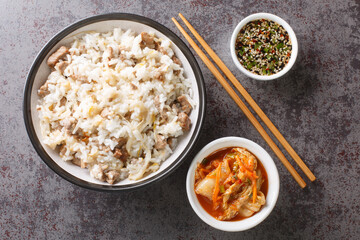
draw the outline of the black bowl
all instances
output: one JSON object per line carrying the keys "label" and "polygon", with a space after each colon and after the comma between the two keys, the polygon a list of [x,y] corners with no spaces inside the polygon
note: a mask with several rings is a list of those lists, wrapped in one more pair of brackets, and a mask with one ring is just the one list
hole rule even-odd
{"label": "black bowl", "polygon": [[[67,27],[54,36],[43,48],[37,56],[29,72],[24,90],[23,111],[24,119],[28,135],[35,149],[44,162],[55,172],[62,177],[72,183],[89,189],[107,191],[121,191],[134,189],[145,186],[161,179],[173,172],[185,159],[192,149],[199,136],[202,126],[205,113],[205,90],[204,83],[201,71],[192,53],[182,40],[166,27],[150,19],[138,15],[123,13],[110,13],[91,17],[81,20]],[[193,79],[193,86],[194,98],[197,102],[197,105],[190,116],[193,124],[189,132],[179,139],[179,144],[172,155],[163,163],[158,171],[138,181],[131,181],[125,180],[113,185],[107,184],[91,178],[87,169],[82,169],[60,159],[58,153],[48,147],[41,142],[41,138],[38,115],[36,109],[36,105],[38,102],[37,90],[46,80],[50,70],[46,63],[48,56],[61,45],[70,43],[75,35],[80,35],[84,32],[91,30],[102,32],[109,31],[115,27],[120,27],[123,29],[131,29],[139,33],[144,30],[151,30],[158,36],[170,39],[173,43],[172,48],[183,63],[186,77]]]}

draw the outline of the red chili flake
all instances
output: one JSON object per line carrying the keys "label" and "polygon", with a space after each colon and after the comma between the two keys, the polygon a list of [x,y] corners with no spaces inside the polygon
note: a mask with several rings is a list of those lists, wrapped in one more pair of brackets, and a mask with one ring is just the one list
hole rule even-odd
{"label": "red chili flake", "polygon": [[283,37],[283,34],[281,34],[280,37]]}
{"label": "red chili flake", "polygon": [[290,53],[287,53],[287,56],[290,56]]}
{"label": "red chili flake", "polygon": [[266,68],[266,70],[269,70],[269,68]]}
{"label": "red chili flake", "polygon": [[272,50],[272,53],[275,53],[275,50]]}

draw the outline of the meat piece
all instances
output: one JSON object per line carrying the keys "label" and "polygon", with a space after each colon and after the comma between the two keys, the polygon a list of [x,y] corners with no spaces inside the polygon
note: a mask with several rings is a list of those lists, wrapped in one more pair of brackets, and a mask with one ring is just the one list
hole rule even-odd
{"label": "meat piece", "polygon": [[57,64],[59,60],[65,56],[69,51],[69,49],[67,47],[63,46],[61,46],[58,50],[51,55],[50,56],[47,61],[48,66],[52,68]]}
{"label": "meat piece", "polygon": [[80,168],[81,164],[81,160],[78,158],[74,158],[72,161],[73,164],[79,166]]}
{"label": "meat piece", "polygon": [[38,91],[38,96],[43,97],[50,93],[50,91],[48,89],[48,82],[45,82],[45,84],[41,86],[39,90]]}
{"label": "meat piece", "polygon": [[158,80],[162,82],[165,80],[165,77],[163,72],[156,72],[154,75],[154,79]]}
{"label": "meat piece", "polygon": [[186,96],[182,95],[177,98],[177,99],[179,102],[181,106],[183,112],[187,114],[187,115],[190,114],[191,110],[192,110],[192,106],[191,105],[187,99]]}
{"label": "meat piece", "polygon": [[62,97],[60,101],[60,107],[62,106],[66,106],[65,105],[67,101],[67,98],[66,97]]}
{"label": "meat piece", "polygon": [[66,144],[61,144],[59,150],[60,156],[64,156],[67,150],[66,146],[64,145]]}
{"label": "meat piece", "polygon": [[127,139],[123,137],[119,137],[121,138],[114,138],[111,140],[119,142],[117,143],[119,144],[115,147],[120,148],[127,143]]}
{"label": "meat piece", "polygon": [[176,57],[175,58],[175,54],[172,58],[173,62],[176,64],[181,65],[181,61]]}
{"label": "meat piece", "polygon": [[120,173],[114,170],[111,170],[107,172],[105,174],[106,181],[110,184],[112,184],[119,178],[120,174]]}
{"label": "meat piece", "polygon": [[91,175],[95,178],[101,181],[105,181],[105,174],[104,172],[107,168],[108,170],[108,165],[99,163],[100,164],[95,164],[90,170]]}
{"label": "meat piece", "polygon": [[72,163],[82,168],[86,168],[87,167],[87,163],[86,163],[82,160],[78,158],[75,157],[72,161]]}
{"label": "meat piece", "polygon": [[137,90],[138,88],[135,84],[131,83],[130,84],[130,85],[132,89],[133,90]]}
{"label": "meat piece", "polygon": [[63,74],[63,73],[65,69],[68,65],[68,62],[66,61],[61,61],[59,62],[55,65],[55,69],[56,67],[60,73]]}
{"label": "meat piece", "polygon": [[120,147],[115,147],[114,150],[114,157],[115,157],[122,161],[123,162],[125,162],[129,156],[128,151],[127,153],[126,147],[124,144],[123,146],[119,148]]}
{"label": "meat piece", "polygon": [[162,45],[158,42],[155,42],[155,50],[159,51],[161,46]]}
{"label": "meat piece", "polygon": [[175,76],[179,76],[179,75],[181,72],[181,70],[174,70],[173,72]]}
{"label": "meat piece", "polygon": [[131,118],[133,111],[131,111],[127,112],[124,116],[124,118],[128,121],[132,120],[131,119]]}
{"label": "meat piece", "polygon": [[190,129],[191,121],[186,113],[182,112],[180,114],[179,112],[178,118],[180,125],[184,131],[188,131]]}
{"label": "meat piece", "polygon": [[143,50],[146,47],[154,49],[155,47],[154,37],[145,32],[142,32],[141,35],[142,41],[140,42],[140,46]]}
{"label": "meat piece", "polygon": [[155,145],[155,149],[160,150],[164,149],[166,147],[167,143],[165,137],[161,135],[156,135]]}

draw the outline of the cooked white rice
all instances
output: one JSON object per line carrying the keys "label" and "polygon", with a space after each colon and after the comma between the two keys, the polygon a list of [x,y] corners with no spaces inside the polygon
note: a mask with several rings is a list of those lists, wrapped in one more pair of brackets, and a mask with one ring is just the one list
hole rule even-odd
{"label": "cooked white rice", "polygon": [[[153,37],[157,49],[142,45],[144,42],[141,34],[137,35],[130,30],[124,31],[116,27],[113,31],[105,33],[89,33],[75,40],[71,45],[66,55],[59,62],[66,62],[63,70],[58,63],[49,76],[45,84],[41,89],[45,89],[45,96],[41,98],[37,107],[39,113],[41,130],[43,142],[51,148],[58,150],[62,160],[75,162],[83,168],[88,168],[92,177],[111,183],[127,178],[134,180],[138,180],[148,173],[157,171],[161,163],[167,159],[176,145],[176,138],[185,133],[177,117],[179,112],[173,104],[179,105],[176,99],[183,94],[194,107],[190,80],[183,76],[183,69],[174,58],[174,53],[171,47],[171,42],[167,39],[158,39],[150,32],[148,36]],[[121,161],[114,152],[122,139],[127,140],[124,146],[129,156]],[[157,134],[167,141],[165,147],[161,149],[155,149],[156,138]],[[166,115],[165,120],[162,114]]]}

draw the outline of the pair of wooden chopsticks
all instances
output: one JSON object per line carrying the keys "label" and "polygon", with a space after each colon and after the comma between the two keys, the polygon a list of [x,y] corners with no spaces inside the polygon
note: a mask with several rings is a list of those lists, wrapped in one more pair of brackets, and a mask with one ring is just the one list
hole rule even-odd
{"label": "pair of wooden chopsticks", "polygon": [[[183,35],[205,64],[228,93],[237,104],[267,143],[277,156],[293,177],[302,188],[306,187],[306,183],[289,162],[284,155],[249,109],[240,98],[215,66],[195,42],[180,25],[174,17],[172,20]],[[209,55],[244,98],[265,124],[303,171],[310,180],[314,181],[316,178],[306,165],[270,120],[252,98],[249,94],[216,54],[205,41],[185,18],[180,12],[179,16],[192,33]]]}

